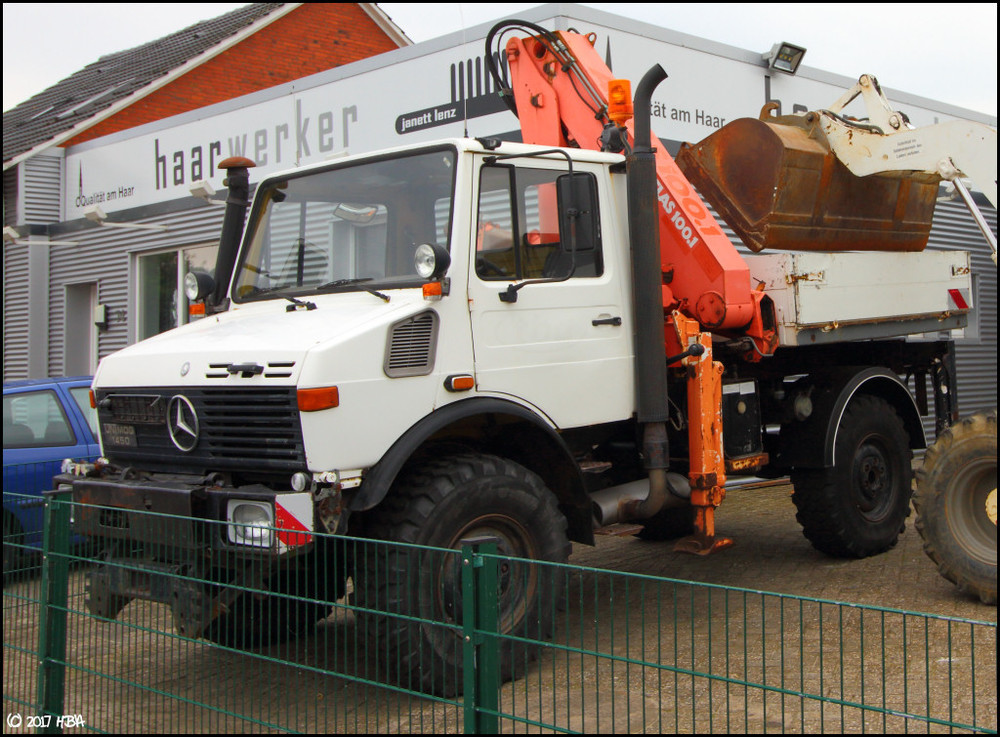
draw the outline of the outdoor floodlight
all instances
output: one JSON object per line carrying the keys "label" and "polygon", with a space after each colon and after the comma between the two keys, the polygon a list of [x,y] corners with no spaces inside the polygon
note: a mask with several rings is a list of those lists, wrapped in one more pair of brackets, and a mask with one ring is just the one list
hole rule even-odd
{"label": "outdoor floodlight", "polygon": [[773,70],[793,75],[795,74],[806,52],[806,48],[785,42],[774,45],[770,52],[762,54],[762,58],[767,64],[769,70]]}
{"label": "outdoor floodlight", "polygon": [[216,193],[214,187],[206,180],[201,180],[192,184],[189,188],[191,195],[208,203],[208,204],[225,206],[226,202],[211,199]]}

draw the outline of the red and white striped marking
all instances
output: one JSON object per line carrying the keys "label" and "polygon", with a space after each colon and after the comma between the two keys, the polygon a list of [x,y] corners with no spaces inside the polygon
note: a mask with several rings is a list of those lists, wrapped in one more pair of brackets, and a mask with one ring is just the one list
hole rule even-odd
{"label": "red and white striped marking", "polygon": [[312,543],[314,529],[313,514],[313,501],[310,493],[295,493],[282,495],[275,499],[275,526],[277,530],[278,546],[278,552],[283,553],[293,548]]}

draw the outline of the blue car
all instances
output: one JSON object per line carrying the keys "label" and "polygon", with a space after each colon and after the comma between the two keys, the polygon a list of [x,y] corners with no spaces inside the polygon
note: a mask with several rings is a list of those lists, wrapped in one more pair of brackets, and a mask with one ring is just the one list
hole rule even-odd
{"label": "blue car", "polygon": [[42,544],[43,518],[42,491],[52,488],[52,478],[60,473],[62,461],[68,458],[81,461],[94,461],[100,454],[96,426],[96,411],[91,407],[89,393],[92,377],[74,377],[10,382],[3,385],[3,503],[4,573],[9,573],[30,549],[40,549]]}

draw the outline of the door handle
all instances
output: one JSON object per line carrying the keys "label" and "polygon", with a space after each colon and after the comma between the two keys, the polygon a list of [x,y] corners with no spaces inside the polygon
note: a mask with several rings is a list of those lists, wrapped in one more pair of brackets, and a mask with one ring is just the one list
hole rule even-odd
{"label": "door handle", "polygon": [[606,325],[617,326],[621,326],[622,322],[622,317],[609,317],[607,318],[600,318],[592,320],[592,325],[595,326]]}

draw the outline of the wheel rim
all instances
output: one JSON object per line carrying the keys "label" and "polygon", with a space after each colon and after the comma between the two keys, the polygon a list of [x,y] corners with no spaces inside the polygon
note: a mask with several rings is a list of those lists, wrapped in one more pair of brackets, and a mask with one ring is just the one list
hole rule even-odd
{"label": "wheel rim", "polygon": [[[462,540],[477,537],[494,537],[497,541],[498,553],[500,557],[498,575],[499,599],[499,624],[501,632],[509,633],[523,620],[529,604],[537,594],[538,580],[537,566],[504,559],[509,557],[531,559],[538,557],[536,548],[528,531],[519,521],[505,515],[485,515],[472,521],[461,529],[452,539],[448,547],[458,548]],[[461,556],[448,556],[440,565],[438,576],[441,585],[436,587],[436,609],[448,620],[462,625],[462,597],[461,587],[462,565]]]}
{"label": "wheel rim", "polygon": [[895,503],[897,481],[899,476],[894,467],[894,463],[886,442],[881,436],[869,436],[863,440],[854,456],[852,468],[852,487],[857,507],[865,519],[874,522],[881,520],[891,513]]}
{"label": "wheel rim", "polygon": [[997,561],[997,529],[987,513],[986,504],[990,492],[996,488],[997,464],[994,458],[981,460],[966,465],[951,479],[945,499],[946,517],[954,538],[971,557],[995,566]]}

